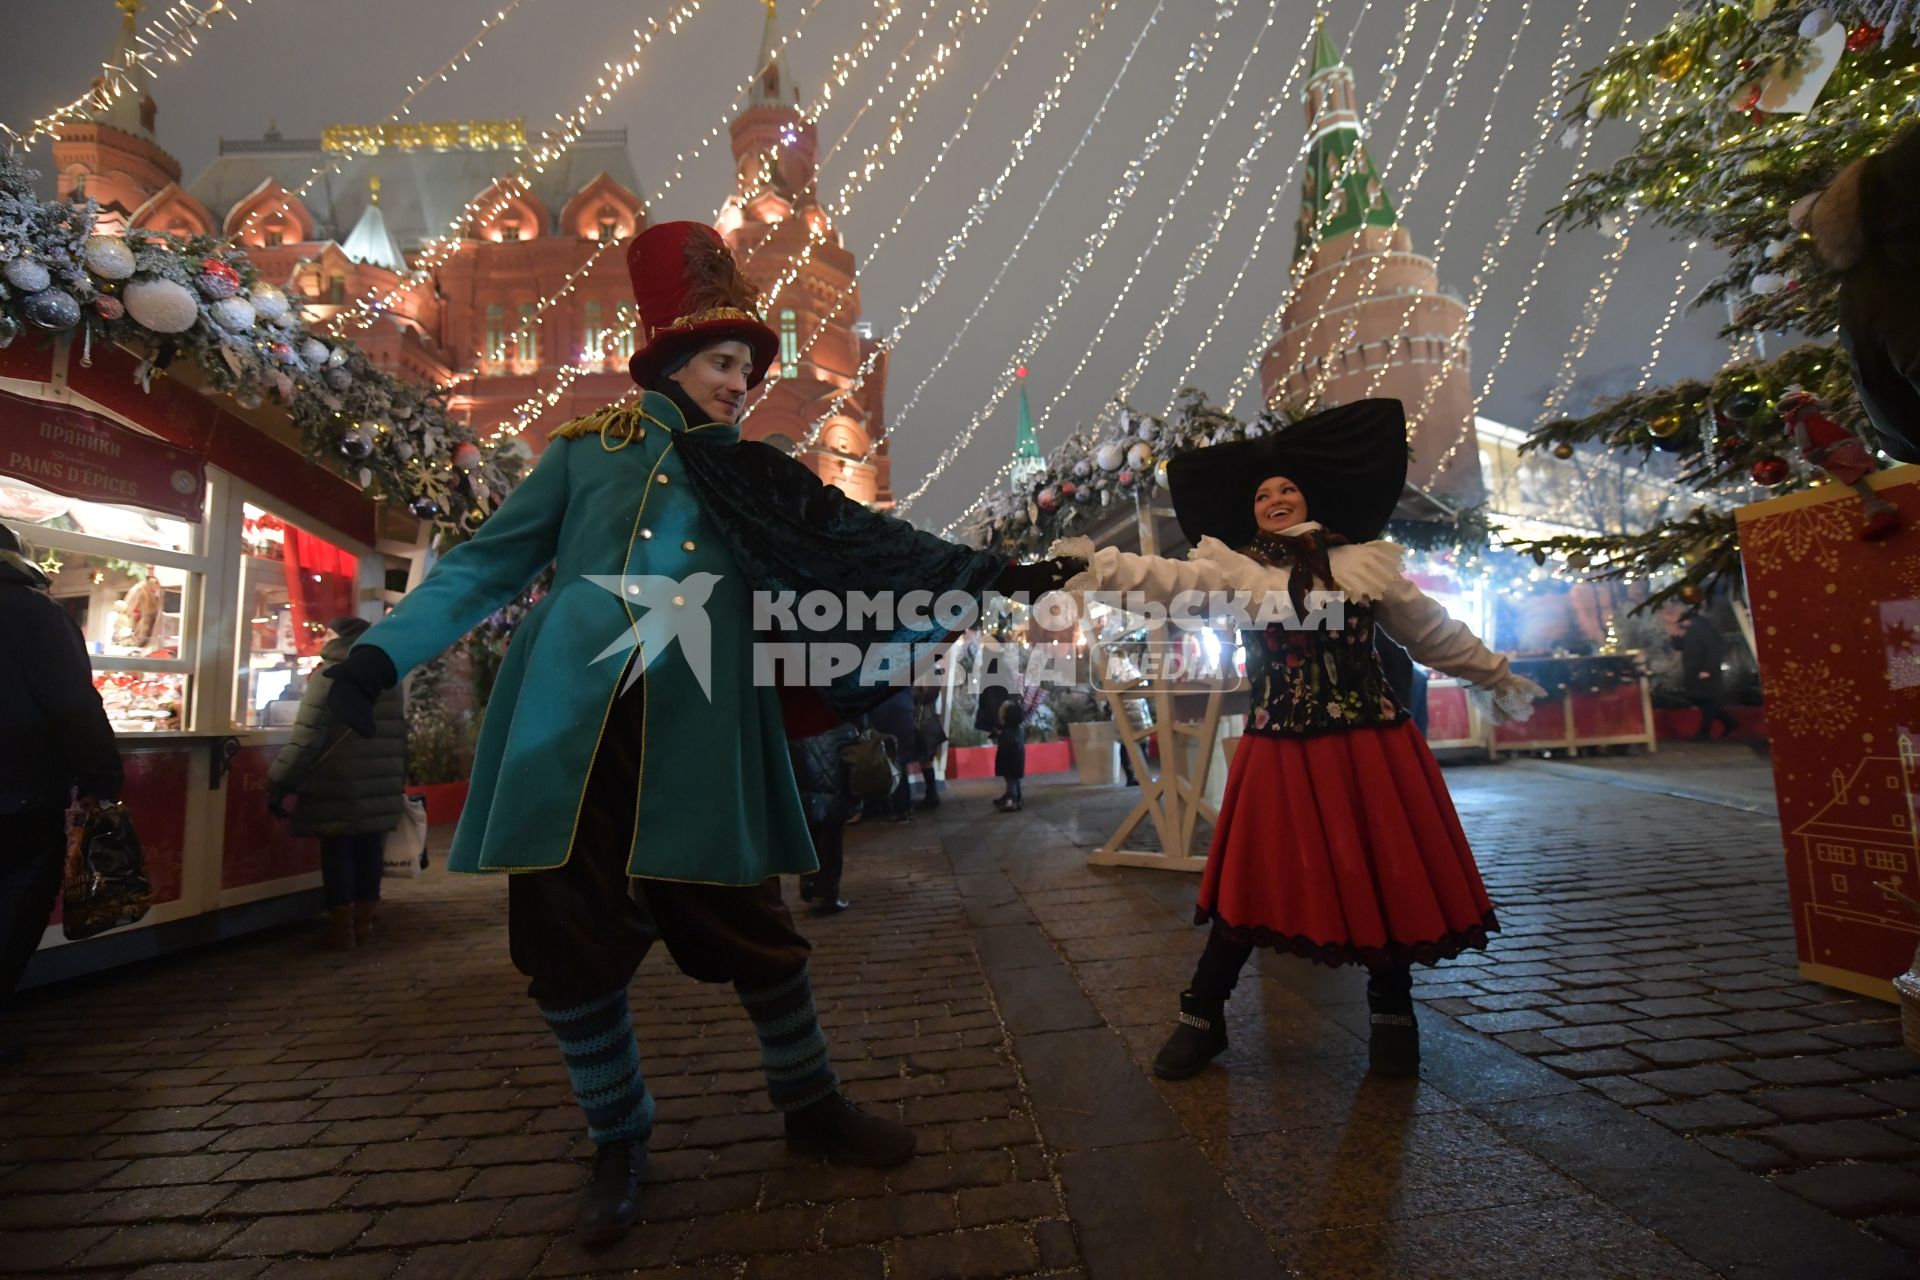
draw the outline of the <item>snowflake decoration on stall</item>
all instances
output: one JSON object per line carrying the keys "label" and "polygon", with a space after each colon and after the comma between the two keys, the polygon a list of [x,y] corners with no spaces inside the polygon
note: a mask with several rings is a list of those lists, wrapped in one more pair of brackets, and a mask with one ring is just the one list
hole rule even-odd
{"label": "snowflake decoration on stall", "polygon": [[1768,571],[1779,571],[1788,562],[1799,563],[1811,557],[1815,564],[1827,573],[1837,573],[1840,567],[1840,547],[1857,540],[1857,529],[1844,505],[1827,503],[1807,506],[1755,521],[1742,531],[1743,545],[1755,564]]}
{"label": "snowflake decoration on stall", "polygon": [[1832,737],[1844,732],[1853,724],[1859,711],[1860,700],[1852,680],[1838,674],[1826,662],[1787,660],[1781,663],[1778,678],[1768,681],[1765,690],[1767,714],[1770,722],[1779,724],[1794,734]]}

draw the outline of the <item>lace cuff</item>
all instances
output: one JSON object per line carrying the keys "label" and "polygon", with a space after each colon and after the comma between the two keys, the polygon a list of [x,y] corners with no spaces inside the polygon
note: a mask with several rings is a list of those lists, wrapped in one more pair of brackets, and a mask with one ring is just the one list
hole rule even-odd
{"label": "lace cuff", "polygon": [[1545,689],[1524,676],[1508,673],[1486,684],[1469,687],[1469,699],[1496,724],[1517,721],[1522,722],[1532,719],[1535,701],[1549,696]]}

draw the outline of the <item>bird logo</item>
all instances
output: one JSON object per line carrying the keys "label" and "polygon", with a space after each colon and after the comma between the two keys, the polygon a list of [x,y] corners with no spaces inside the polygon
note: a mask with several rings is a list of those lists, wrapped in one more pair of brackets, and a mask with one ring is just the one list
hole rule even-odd
{"label": "bird logo", "polygon": [[631,625],[591,661],[595,664],[638,648],[639,660],[631,665],[622,694],[678,640],[686,663],[710,702],[712,631],[706,605],[722,576],[702,571],[677,579],[661,575],[585,575],[587,580],[618,597],[632,616]]}

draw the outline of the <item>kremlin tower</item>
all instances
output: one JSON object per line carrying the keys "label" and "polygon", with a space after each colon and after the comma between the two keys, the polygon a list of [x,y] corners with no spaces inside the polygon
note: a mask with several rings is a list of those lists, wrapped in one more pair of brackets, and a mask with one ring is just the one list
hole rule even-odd
{"label": "kremlin tower", "polygon": [[1027,368],[1023,365],[1016,370],[1019,390],[1019,402],[1015,456],[1008,475],[1011,488],[1016,494],[1031,495],[1035,484],[1048,472],[1047,464],[1039,448],[1027,391]]}
{"label": "kremlin tower", "polygon": [[[1319,23],[1304,94],[1310,139],[1293,267],[1298,283],[1283,314],[1281,334],[1260,362],[1262,383],[1269,406],[1310,398],[1325,408],[1371,396],[1401,399],[1414,429],[1409,484],[1454,506],[1471,505],[1483,497],[1466,338],[1467,310],[1458,299],[1440,292],[1434,262],[1416,253],[1362,138],[1353,76]],[[1443,471],[1437,464],[1465,432]]]}
{"label": "kremlin tower", "polygon": [[[90,118],[59,124],[52,151],[60,197],[76,200],[93,199],[99,203],[98,225],[103,232],[116,232],[134,223],[136,215],[161,192],[176,187],[182,173],[180,163],[158,145],[155,134],[157,107],[151,95],[131,88],[116,96],[110,93],[105,76],[94,79],[95,107]],[[120,35],[106,66],[127,67],[136,59],[137,23],[144,0],[114,0],[122,15]]]}
{"label": "kremlin tower", "polygon": [[[819,204],[816,178],[817,130],[801,111],[799,93],[779,52],[781,42],[775,0],[769,0],[758,65],[761,69],[746,108],[731,124],[738,188],[717,224],[746,274],[762,291],[766,322],[781,335],[781,355],[743,422],[743,435],[793,450],[811,469],[858,500],[885,507],[893,504],[884,434],[885,355],[881,352],[859,388],[852,390],[855,377],[876,348],[861,322],[855,261]],[[848,391],[811,446],[801,452],[800,445],[834,400]]]}

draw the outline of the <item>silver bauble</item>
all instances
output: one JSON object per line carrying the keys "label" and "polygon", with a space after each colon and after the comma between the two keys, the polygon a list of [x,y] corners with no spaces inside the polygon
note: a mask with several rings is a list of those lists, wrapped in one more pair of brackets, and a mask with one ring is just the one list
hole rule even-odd
{"label": "silver bauble", "polygon": [[103,235],[93,235],[88,238],[83,248],[83,259],[88,270],[101,279],[117,281],[130,278],[134,273],[136,266],[134,253],[124,240],[118,237]]}
{"label": "silver bauble", "polygon": [[290,313],[290,304],[283,291],[271,284],[259,283],[250,290],[248,296],[260,318],[270,323],[277,323]]}
{"label": "silver bauble", "polygon": [[37,260],[23,257],[15,259],[7,264],[3,274],[8,284],[23,294],[32,294],[47,289],[51,283],[51,277],[47,268]]}
{"label": "silver bauble", "polygon": [[1101,470],[1109,472],[1118,470],[1126,460],[1126,449],[1118,442],[1107,442],[1099,446],[1094,456],[1095,463]]}
{"label": "silver bauble", "polygon": [[198,302],[193,292],[177,282],[162,278],[133,281],[124,288],[122,298],[129,314],[140,325],[156,333],[167,334],[180,333],[192,328],[199,316]]}
{"label": "silver bauble", "polygon": [[209,310],[216,324],[231,333],[243,333],[251,330],[256,322],[256,312],[251,302],[244,297],[232,296],[213,303]]}
{"label": "silver bauble", "polygon": [[309,365],[318,366],[324,363],[331,354],[330,348],[318,339],[310,337],[299,344],[298,349],[301,358]]}

